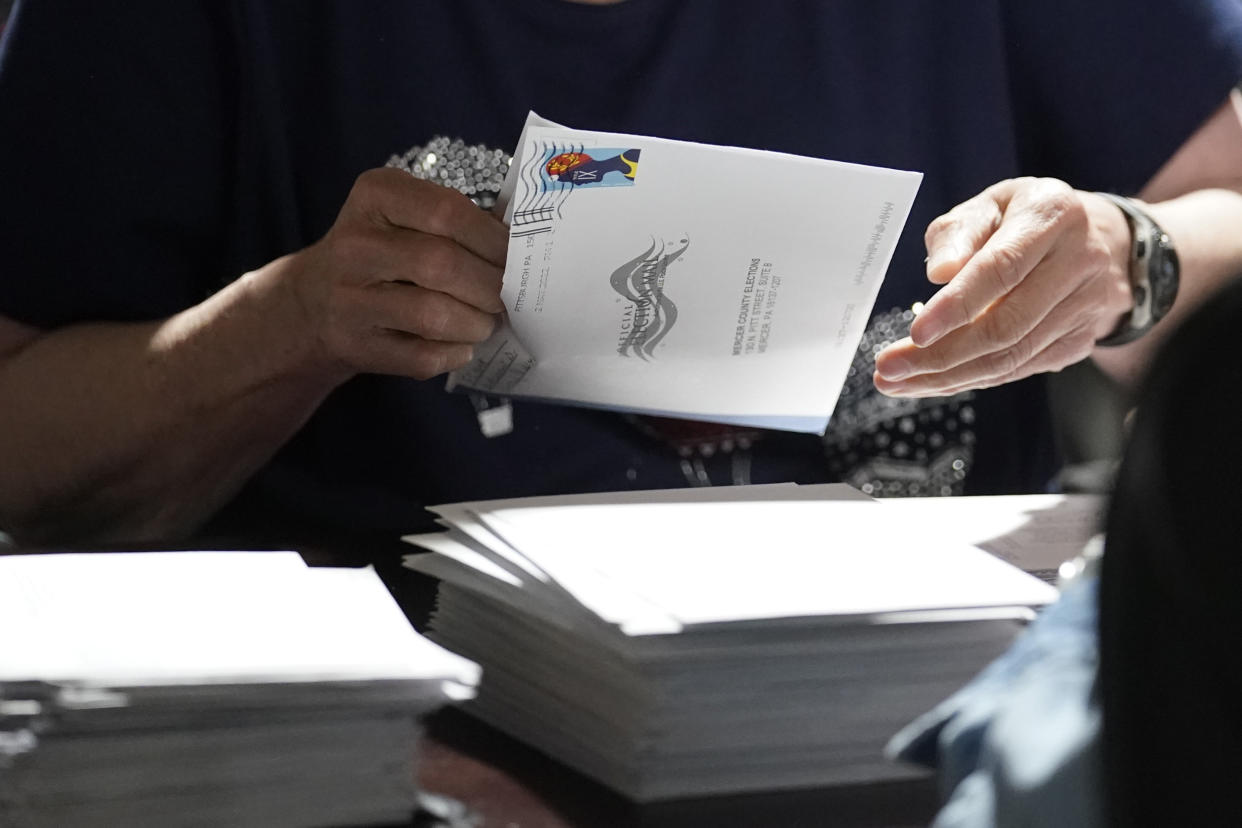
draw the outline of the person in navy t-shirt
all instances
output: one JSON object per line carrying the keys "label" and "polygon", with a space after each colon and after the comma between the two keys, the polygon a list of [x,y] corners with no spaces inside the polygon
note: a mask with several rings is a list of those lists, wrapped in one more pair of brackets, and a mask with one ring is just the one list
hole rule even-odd
{"label": "person in navy t-shirt", "polygon": [[[1046,0],[1042,3],[799,0],[759,7],[713,0],[342,2],[133,2],[111,7],[36,0],[17,3],[0,56],[0,528],[28,541],[164,538],[218,532],[287,538],[294,533],[392,536],[426,526],[423,504],[482,497],[742,482],[846,480],[876,495],[1039,491],[1057,468],[1040,375],[1089,357],[1123,380],[1139,373],[1163,331],[1241,266],[1242,126],[1231,90],[1242,74],[1242,12],[1234,0],[1163,4]],[[924,171],[925,179],[827,435],[766,434],[515,401],[507,434],[482,426],[497,401],[445,393],[441,373],[462,364],[494,327],[508,234],[484,204],[529,109],[572,126],[743,146]],[[1129,224],[1120,208],[1094,191],[1141,196],[1179,250],[1183,283],[1171,316],[1132,346],[1097,348],[1131,310]]]}

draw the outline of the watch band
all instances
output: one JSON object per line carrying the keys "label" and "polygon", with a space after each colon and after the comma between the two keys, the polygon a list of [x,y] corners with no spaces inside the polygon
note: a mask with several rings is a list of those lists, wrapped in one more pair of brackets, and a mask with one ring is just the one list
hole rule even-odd
{"label": "watch band", "polygon": [[1096,342],[1099,346],[1116,346],[1135,341],[1153,327],[1171,308],[1177,293],[1179,278],[1179,262],[1171,239],[1143,207],[1137,201],[1110,193],[1099,192],[1098,195],[1114,203],[1124,213],[1131,232],[1131,249],[1128,273],[1132,291],[1133,305],[1131,310],[1112,333]]}

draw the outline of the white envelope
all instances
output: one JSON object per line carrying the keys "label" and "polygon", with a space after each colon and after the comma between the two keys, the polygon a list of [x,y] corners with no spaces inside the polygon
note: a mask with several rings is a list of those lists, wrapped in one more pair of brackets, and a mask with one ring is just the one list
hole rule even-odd
{"label": "white envelope", "polygon": [[788,430],[824,432],[920,182],[921,174],[770,152],[565,128],[530,114],[499,202],[511,229],[503,292],[509,322],[476,351],[476,360],[450,377],[450,387],[625,411]]}

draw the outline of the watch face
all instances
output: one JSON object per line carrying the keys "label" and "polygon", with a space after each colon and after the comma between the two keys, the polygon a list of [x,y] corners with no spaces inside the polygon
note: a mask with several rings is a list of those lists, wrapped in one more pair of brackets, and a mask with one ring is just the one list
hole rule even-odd
{"label": "watch face", "polygon": [[1130,267],[1133,307],[1118,329],[1096,343],[1105,346],[1121,345],[1138,339],[1171,309],[1178,290],[1179,274],[1179,261],[1171,239],[1137,202],[1109,193],[1098,194],[1117,205],[1126,216],[1133,240]]}
{"label": "watch face", "polygon": [[1160,320],[1171,308],[1177,293],[1180,273],[1179,262],[1176,252],[1167,236],[1162,235],[1154,253],[1154,259],[1151,271],[1152,307],[1153,321]]}

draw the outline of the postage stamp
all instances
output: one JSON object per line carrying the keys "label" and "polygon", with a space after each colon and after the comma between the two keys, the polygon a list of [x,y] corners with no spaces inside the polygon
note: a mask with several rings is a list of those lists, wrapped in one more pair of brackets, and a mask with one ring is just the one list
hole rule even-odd
{"label": "postage stamp", "polygon": [[546,153],[542,171],[546,182],[554,184],[571,184],[576,187],[600,187],[633,186],[637,178],[641,150],[632,148],[627,149],[591,147],[587,150],[557,152],[555,147]]}

